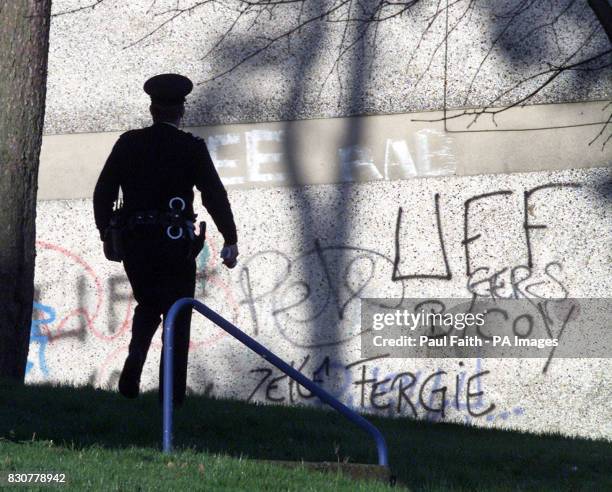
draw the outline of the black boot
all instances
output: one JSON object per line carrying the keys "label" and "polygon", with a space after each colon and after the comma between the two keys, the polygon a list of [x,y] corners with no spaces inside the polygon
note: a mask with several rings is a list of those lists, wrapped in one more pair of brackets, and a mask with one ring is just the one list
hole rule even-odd
{"label": "black boot", "polygon": [[139,353],[135,352],[129,354],[126,360],[119,380],[118,387],[120,394],[125,397],[131,399],[137,398],[139,394],[139,387],[141,374],[144,363],[143,357]]}

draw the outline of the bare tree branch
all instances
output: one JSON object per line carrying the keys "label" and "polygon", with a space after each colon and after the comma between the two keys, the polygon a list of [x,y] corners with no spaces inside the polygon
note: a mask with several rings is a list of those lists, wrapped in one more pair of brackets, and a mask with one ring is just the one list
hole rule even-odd
{"label": "bare tree branch", "polygon": [[304,21],[299,25],[279,35],[272,38],[263,46],[256,49],[248,55],[232,65],[231,67],[207,79],[198,83],[198,85],[207,83],[218,79],[230,73],[251,59],[262,53],[279,41],[288,37],[302,28],[309,24],[323,19],[353,0],[342,0],[339,4],[318,15],[310,18]]}
{"label": "bare tree branch", "polygon": [[[317,100],[321,98],[324,90],[333,74],[337,75],[340,98],[344,89],[341,71],[347,57],[360,42],[367,42],[376,49],[380,25],[407,14],[412,19],[414,7],[433,5],[433,13],[426,18],[417,43],[408,58],[406,68],[411,67],[417,56],[428,61],[417,74],[413,87],[417,87],[430,72],[440,51],[444,46],[444,117],[420,121],[437,122],[468,117],[467,129],[471,128],[482,115],[490,115],[494,124],[496,115],[515,107],[524,105],[553,84],[562,74],[570,72],[598,72],[612,65],[604,59],[610,55],[610,49],[593,54],[587,45],[599,29],[594,28],[588,37],[567,57],[556,31],[563,18],[576,11],[577,0],[562,2],[549,0],[550,15],[538,10],[543,19],[533,15],[533,8],[540,3],[535,0],[518,0],[505,12],[493,12],[489,14],[500,26],[474,70],[469,76],[462,98],[464,108],[468,104],[477,82],[481,79],[485,66],[502,43],[508,44],[510,35],[519,37],[526,48],[529,39],[537,33],[546,30],[552,30],[558,53],[564,60],[537,60],[542,68],[533,74],[525,73],[515,82],[497,92],[485,107],[464,110],[452,115],[447,114],[449,38],[462,27],[468,25],[476,9],[491,8],[490,4],[474,0],[444,0],[431,1],[421,0],[328,0],[321,11],[308,11],[308,0],[201,0],[185,5],[180,0],[176,0],[176,6],[151,15],[164,18],[148,31],[122,48],[131,48],[150,38],[183,15],[202,10],[210,6],[219,6],[232,12],[231,23],[219,38],[213,42],[201,59],[214,58],[240,29],[255,31],[253,47],[246,53],[231,60],[229,66],[197,84],[201,85],[215,81],[233,72],[246,63],[270,50],[281,41],[287,40],[287,52],[291,54],[291,39],[313,24],[344,25],[339,33],[336,53],[318,91]],[[612,13],[608,0],[586,0],[610,39],[612,26]],[[266,33],[271,23],[274,27],[276,9],[291,9],[295,7],[295,21],[273,34]],[[424,41],[432,34],[439,32],[440,21],[444,22],[442,38],[430,41],[431,50],[426,56],[423,52]],[[105,0],[96,0],[94,3],[56,14],[61,15],[92,9]],[[610,117],[604,122],[594,122],[604,125],[593,141],[602,137],[609,125]],[[371,78],[375,56],[370,52],[369,69]],[[149,12],[155,7],[157,0],[152,0]],[[581,54],[583,59],[573,62]],[[520,33],[526,25],[528,31]]]}
{"label": "bare tree branch", "polygon": [[[606,122],[602,124],[600,131],[598,133],[588,144],[590,146],[602,136],[607,128],[612,122],[612,113],[611,111]],[[612,131],[609,136],[603,141],[602,146],[602,150],[604,149],[605,145],[609,142],[612,137]],[[612,100],[601,109],[604,111],[612,105]]]}
{"label": "bare tree branch", "polygon": [[63,15],[72,14],[83,11],[87,10],[91,10],[95,9],[98,5],[102,3],[104,0],[96,0],[92,3],[87,5],[72,9],[63,11],[53,14],[51,14],[51,17],[58,17]]}
{"label": "bare tree branch", "polygon": [[523,0],[521,5],[526,6],[523,8],[517,9],[500,33],[492,42],[486,54],[482,59],[479,65],[473,75],[468,86],[463,103],[465,105],[467,104],[474,82],[480,73],[484,65],[489,57],[493,52],[497,44],[506,34],[513,25],[515,19],[522,14],[529,10],[536,0]]}

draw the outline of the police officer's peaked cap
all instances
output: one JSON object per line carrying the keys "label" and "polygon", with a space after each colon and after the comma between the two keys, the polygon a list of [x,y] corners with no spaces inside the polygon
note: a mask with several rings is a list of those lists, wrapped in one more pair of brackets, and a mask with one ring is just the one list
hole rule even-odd
{"label": "police officer's peaked cap", "polygon": [[170,74],[160,74],[152,77],[146,81],[143,88],[146,93],[149,94],[153,103],[169,105],[179,104],[185,102],[185,96],[189,94],[193,88],[193,84],[190,79],[182,75],[168,73]]}

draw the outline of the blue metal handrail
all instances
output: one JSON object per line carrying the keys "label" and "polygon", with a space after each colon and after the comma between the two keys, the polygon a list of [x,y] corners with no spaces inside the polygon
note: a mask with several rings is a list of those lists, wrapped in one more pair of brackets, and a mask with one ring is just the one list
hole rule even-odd
{"label": "blue metal handrail", "polygon": [[378,463],[382,466],[388,466],[388,455],[386,442],[381,432],[376,427],[363,417],[346,406],[297,370],[292,367],[238,328],[204,304],[192,298],[181,298],[172,305],[164,321],[164,349],[163,372],[164,376],[163,399],[163,453],[171,452],[172,446],[173,406],[172,402],[173,390],[173,332],[175,319],[182,309],[191,306],[214,323],[293,379],[313,393],[348,419],[369,433],[375,440],[378,452]]}

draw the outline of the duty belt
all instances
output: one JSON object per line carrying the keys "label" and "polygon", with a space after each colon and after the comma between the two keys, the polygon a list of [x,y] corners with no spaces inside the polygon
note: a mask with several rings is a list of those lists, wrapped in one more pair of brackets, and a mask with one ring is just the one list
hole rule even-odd
{"label": "duty belt", "polygon": [[173,240],[185,238],[195,240],[195,223],[196,214],[185,213],[185,203],[183,199],[179,197],[174,197],[169,202],[169,206],[170,210],[166,211],[154,210],[146,210],[134,212],[125,218],[125,226],[129,229],[141,225],[159,225],[164,229],[167,237]]}
{"label": "duty belt", "polygon": [[169,200],[169,210],[164,211],[156,210],[149,210],[139,211],[128,214],[121,207],[113,211],[109,225],[104,232],[104,253],[106,258],[111,261],[124,261],[123,230],[134,230],[137,226],[147,225],[162,226],[166,236],[172,240],[189,239],[187,251],[187,258],[195,259],[204,246],[206,226],[205,222],[200,222],[198,236],[194,234],[196,214],[185,212],[185,201],[179,197],[175,197]]}

